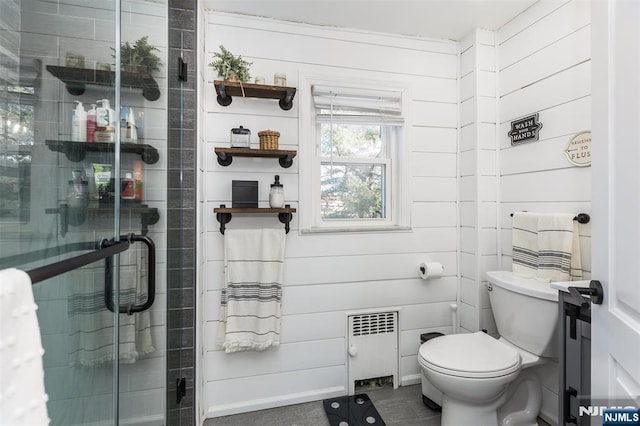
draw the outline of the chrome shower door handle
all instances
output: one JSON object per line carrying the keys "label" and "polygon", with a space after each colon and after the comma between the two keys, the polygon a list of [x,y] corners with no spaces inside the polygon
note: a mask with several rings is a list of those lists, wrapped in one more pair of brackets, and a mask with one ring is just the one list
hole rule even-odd
{"label": "chrome shower door handle", "polygon": [[[155,256],[155,244],[151,238],[145,235],[139,235],[132,234],[128,235],[120,236],[119,241],[142,242],[147,246],[148,254],[148,278],[147,283],[148,287],[147,294],[147,298],[144,303],[139,304],[121,305],[118,306],[118,313],[125,313],[131,315],[137,312],[142,312],[148,310],[153,304],[155,300],[155,265],[156,261]],[[116,312],[113,297],[112,262],[110,257],[105,259],[105,306],[112,312]],[[102,247],[107,247],[116,243],[114,240],[104,240],[101,244]]]}

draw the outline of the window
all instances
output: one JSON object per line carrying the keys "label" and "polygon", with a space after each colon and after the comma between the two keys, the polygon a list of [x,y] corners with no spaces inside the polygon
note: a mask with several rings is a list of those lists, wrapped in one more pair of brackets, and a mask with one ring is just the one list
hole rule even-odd
{"label": "window", "polygon": [[31,86],[12,86],[5,82],[0,88],[0,223],[28,222],[30,218],[31,176],[31,153],[34,142],[34,100],[35,88]]}
{"label": "window", "polygon": [[402,190],[401,155],[404,141],[403,94],[401,90],[385,90],[330,84],[312,84],[311,89],[310,142],[309,147],[313,153],[312,159],[304,165],[312,169],[311,176],[304,185],[310,187],[312,214],[307,224],[302,224],[306,231],[394,229],[407,224],[401,213],[401,195]]}

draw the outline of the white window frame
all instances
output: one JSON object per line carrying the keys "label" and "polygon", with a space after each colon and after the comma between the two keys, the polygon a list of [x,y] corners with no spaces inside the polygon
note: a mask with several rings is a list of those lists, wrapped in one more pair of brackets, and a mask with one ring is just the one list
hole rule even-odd
{"label": "white window frame", "polygon": [[[411,143],[410,98],[408,85],[404,83],[375,80],[367,80],[357,77],[317,75],[311,75],[301,72],[299,76],[298,102],[299,108],[299,200],[299,226],[301,234],[347,232],[407,231],[411,229],[410,152]],[[321,216],[320,164],[323,159],[320,152],[319,125],[316,121],[316,109],[313,99],[312,89],[314,85],[320,86],[341,87],[352,89],[397,91],[402,94],[402,115],[405,122],[401,125],[394,125],[396,130],[392,132],[397,140],[388,143],[388,159],[367,160],[367,163],[381,162],[386,164],[386,183],[392,182],[386,189],[387,218],[359,220],[355,219],[341,220],[337,219],[323,220]],[[361,159],[338,158],[333,157],[334,164],[347,163],[359,163]]]}

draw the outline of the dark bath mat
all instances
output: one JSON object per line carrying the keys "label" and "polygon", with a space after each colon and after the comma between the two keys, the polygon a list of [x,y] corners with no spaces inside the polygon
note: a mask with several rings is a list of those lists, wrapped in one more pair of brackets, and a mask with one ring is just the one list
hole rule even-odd
{"label": "dark bath mat", "polygon": [[331,426],[384,426],[386,425],[367,394],[357,394],[357,395],[341,397],[323,400],[323,405],[328,419]]}

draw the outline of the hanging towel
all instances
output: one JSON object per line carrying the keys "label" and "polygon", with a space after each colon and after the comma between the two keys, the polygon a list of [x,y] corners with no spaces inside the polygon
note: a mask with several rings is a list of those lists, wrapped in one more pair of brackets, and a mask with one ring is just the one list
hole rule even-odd
{"label": "hanging towel", "polygon": [[512,263],[512,271],[517,274],[526,277],[536,277],[538,265],[538,214],[527,212],[517,212],[513,214],[512,237],[513,254]]}
{"label": "hanging towel", "polygon": [[537,276],[552,281],[561,281],[578,280],[582,278],[582,271],[579,238],[579,224],[573,220],[574,214],[556,213],[540,213],[538,220],[538,244],[539,258]]}
{"label": "hanging towel", "polygon": [[37,306],[34,301],[31,279],[26,272],[11,268],[0,271],[0,409],[0,423],[8,425],[31,425],[35,426],[48,425],[49,421],[46,402],[48,398],[45,392],[43,363],[42,358],[44,353],[38,320],[36,314]]}
{"label": "hanging towel", "polygon": [[[83,268],[68,274],[67,280],[70,290],[67,300],[68,329],[69,335],[68,342],[69,364],[89,367],[111,362],[115,359],[114,330],[114,314],[105,307],[104,264],[95,264],[96,266]],[[139,358],[154,351],[151,332],[151,324],[149,310],[131,315],[124,313],[119,315],[120,344],[119,361],[126,364],[135,363]],[[133,245],[130,249],[120,254],[120,305],[142,304],[147,299],[147,269],[146,252],[144,248]]]}
{"label": "hanging towel", "polygon": [[280,345],[280,336],[281,301],[284,270],[284,260],[286,235],[284,229],[244,229],[234,230],[226,229],[225,234],[225,286],[222,290],[218,341],[227,353],[246,350],[262,350]]}

